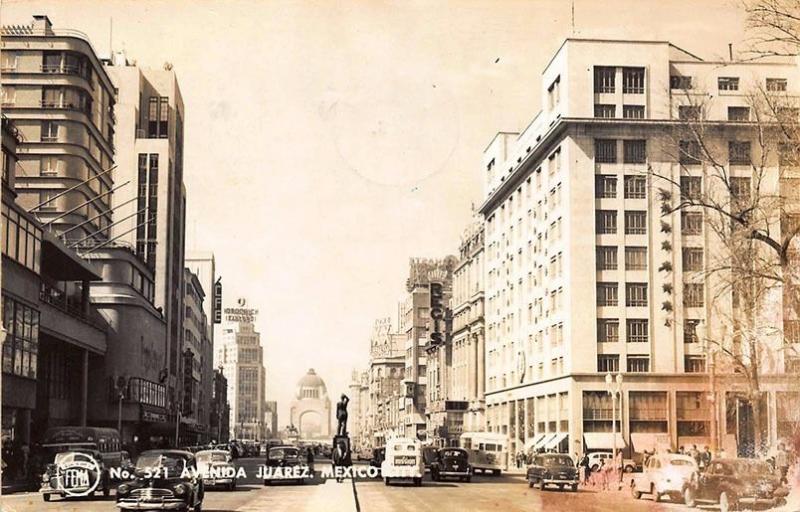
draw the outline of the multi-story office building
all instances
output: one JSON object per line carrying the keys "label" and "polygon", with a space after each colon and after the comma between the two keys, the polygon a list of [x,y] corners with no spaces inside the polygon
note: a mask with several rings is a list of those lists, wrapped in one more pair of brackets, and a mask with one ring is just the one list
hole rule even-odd
{"label": "multi-story office building", "polygon": [[186,195],[183,180],[183,132],[184,106],[176,75],[172,69],[147,69],[131,65],[122,53],[115,53],[104,68],[117,88],[115,146],[117,151],[115,181],[130,184],[114,194],[112,202],[115,224],[111,231],[116,243],[130,248],[147,266],[154,275],[154,303],[162,312],[167,325],[165,359],[169,374],[168,381],[170,401],[178,403],[182,377],[181,365],[184,310],[183,291]]}
{"label": "multi-story office building", "polygon": [[194,445],[207,442],[209,431],[211,400],[210,385],[213,385],[213,348],[209,333],[209,325],[205,312],[205,304],[208,300],[198,277],[188,269],[185,269],[184,281],[185,293],[184,302],[185,306],[184,331],[182,343],[182,356],[183,360],[181,420],[185,444]]}
{"label": "multi-story office building", "polygon": [[402,430],[400,411],[405,411],[405,395],[404,374],[406,361],[404,348],[407,335],[395,331],[390,317],[375,320],[370,340],[369,397],[369,414],[367,432],[365,436],[365,443],[370,443],[370,447],[384,446],[387,440],[400,434]]}
{"label": "multi-story office building", "polygon": [[237,307],[225,308],[223,317],[222,340],[216,349],[217,353],[215,359],[227,380],[228,386],[227,396],[230,406],[230,427],[233,433],[233,438],[259,440],[265,438],[264,417],[266,373],[263,361],[263,349],[260,342],[260,335],[254,328],[258,310],[247,307],[246,299],[238,299]]}
{"label": "multi-story office building", "polygon": [[[4,26],[2,30],[3,44],[0,54],[2,73],[2,110],[13,121],[24,138],[20,146],[16,187],[19,204],[36,215],[46,227],[69,241],[103,241],[109,238],[108,227],[112,224],[111,201],[116,174],[109,171],[114,161],[114,125],[115,87],[86,36],[74,30],[54,30],[48,16],[34,16],[33,24],[25,26]],[[133,185],[127,185],[128,194],[133,193]]]}
{"label": "multi-story office building", "polygon": [[[531,447],[569,451],[612,447],[612,400],[603,377],[610,373],[622,372],[622,412],[617,447],[624,443],[638,452],[656,447],[720,443],[732,454],[754,434],[743,427],[749,414],[734,393],[741,390],[741,376],[730,374],[710,393],[706,347],[693,332],[698,322],[706,321],[708,332],[720,332],[719,315],[712,315],[712,296],[703,275],[702,253],[710,249],[702,210],[662,215],[658,189],[669,186],[658,182],[648,167],[686,187],[706,187],[702,166],[686,165],[676,149],[684,146],[669,129],[678,123],[690,98],[707,95],[707,118],[718,128],[709,134],[718,145],[730,151],[722,165],[734,176],[747,177],[750,170],[741,155],[756,147],[752,127],[740,117],[749,110],[747,90],[768,89],[777,82],[790,94],[797,94],[800,78],[795,63],[709,62],[666,42],[567,39],[542,72],[541,110],[522,133],[499,133],[484,152],[485,200],[480,209],[486,220],[486,413],[488,430],[507,434],[512,453]],[[775,351],[777,373],[762,380],[771,438],[788,424],[798,426],[777,403],[795,400],[783,375],[783,351]]]}
{"label": "multi-story office building", "polygon": [[463,431],[468,432],[484,431],[485,427],[485,402],[484,393],[485,377],[484,274],[484,228],[483,219],[477,219],[471,223],[462,236],[459,261],[454,271],[453,284],[453,294],[451,300],[452,318],[452,350],[450,376],[450,399],[467,403],[467,409],[463,415]]}
{"label": "multi-story office building", "polygon": [[366,453],[371,446],[371,433],[368,428],[369,418],[369,373],[366,371],[353,370],[349,387],[348,397],[350,398],[347,428],[351,439],[352,446],[352,450],[357,453]]}
{"label": "multi-story office building", "polygon": [[406,401],[403,414],[402,435],[423,439],[427,437],[428,378],[429,374],[428,367],[429,358],[426,349],[429,339],[431,295],[430,290],[431,281],[443,285],[449,291],[456,257],[450,256],[439,260],[421,259],[410,259],[409,277],[406,283],[407,295],[401,306],[401,331],[406,337],[404,346],[405,354],[404,384]]}

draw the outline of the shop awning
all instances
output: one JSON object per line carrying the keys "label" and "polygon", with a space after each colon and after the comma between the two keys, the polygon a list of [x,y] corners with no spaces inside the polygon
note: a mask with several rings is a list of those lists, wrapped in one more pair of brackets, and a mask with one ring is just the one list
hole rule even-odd
{"label": "shop awning", "polygon": [[544,446],[553,436],[554,438],[554,434],[540,434],[541,437],[537,440],[533,447],[534,450],[539,450],[540,448],[544,448]]}
{"label": "shop awning", "polygon": [[623,449],[626,445],[623,436],[618,432],[614,434],[610,432],[593,432],[591,433],[584,433],[584,440],[587,450],[613,450],[614,446],[614,435],[616,438],[616,449]]}
{"label": "shop awning", "polygon": [[661,452],[671,447],[670,435],[666,433],[631,433],[630,436],[633,449],[636,453],[643,453],[644,451],[653,452]]}
{"label": "shop awning", "polygon": [[554,449],[558,447],[564,439],[568,438],[568,433],[557,433],[552,436],[545,444],[544,448],[547,450]]}
{"label": "shop awning", "polygon": [[527,440],[525,444],[525,451],[529,451],[536,448],[539,443],[546,437],[546,434],[539,434],[534,437]]}

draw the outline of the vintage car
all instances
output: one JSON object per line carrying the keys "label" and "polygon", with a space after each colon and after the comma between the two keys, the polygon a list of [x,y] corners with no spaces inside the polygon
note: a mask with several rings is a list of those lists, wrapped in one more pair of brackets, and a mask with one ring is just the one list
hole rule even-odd
{"label": "vintage car", "polygon": [[289,481],[304,484],[307,479],[311,479],[313,475],[305,460],[304,454],[297,446],[284,445],[270,447],[267,454],[265,465],[263,469],[263,484],[266,486],[274,482],[282,481],[283,482]]}
{"label": "vintage car", "polygon": [[197,452],[195,455],[197,467],[202,477],[204,486],[206,487],[223,486],[228,490],[235,490],[237,483],[236,475],[237,469],[233,463],[230,452],[221,450],[203,450]]}
{"label": "vintage car", "polygon": [[377,447],[372,450],[372,454],[369,462],[369,466],[375,468],[380,472],[380,470],[382,463],[385,459],[386,447]]}
{"label": "vintage car", "polygon": [[669,496],[671,502],[680,502],[685,491],[696,476],[698,471],[698,467],[695,461],[691,456],[679,454],[664,453],[651,456],[645,465],[642,472],[633,476],[630,481],[631,492],[634,499],[639,499],[642,494],[650,494],[656,503],[665,495]]}
{"label": "vintage car", "polygon": [[527,479],[529,487],[534,487],[536,484],[540,490],[544,490],[547,485],[551,485],[558,486],[560,489],[569,488],[573,491],[577,491],[578,487],[578,475],[575,463],[569,455],[563,454],[549,453],[551,454],[538,454],[534,456],[532,462],[527,469]]}
{"label": "vintage car", "polygon": [[432,462],[430,468],[431,476],[434,481],[438,481],[447,478],[457,478],[462,481],[471,482],[472,468],[468,460],[469,455],[467,451],[461,448],[442,448],[437,451],[436,456]]}
{"label": "vintage car", "polygon": [[[605,464],[612,463],[612,451],[596,451],[588,454],[589,464],[591,471],[596,471],[601,464],[601,461],[605,461]],[[624,458],[623,461],[623,468],[624,472],[628,473],[636,471],[637,469],[641,469],[641,464],[637,464],[633,459]]]}
{"label": "vintage car", "polygon": [[102,454],[98,450],[84,449],[75,449],[58,453],[54,456],[54,462],[48,465],[42,476],[40,492],[45,502],[50,501],[53,494],[62,497],[89,497],[101,491],[106,498],[110,493],[110,482],[109,473],[104,463]]}
{"label": "vintage car", "polygon": [[737,509],[740,504],[765,504],[773,506],[782,501],[788,494],[788,488],[782,485],[780,475],[774,471],[766,462],[752,459],[741,459],[727,458],[712,461],[708,469],[687,487],[683,495],[685,504],[692,507],[698,504],[719,504],[720,512],[726,512]]}
{"label": "vintage car", "polygon": [[381,475],[386,485],[389,485],[391,481],[403,480],[412,481],[414,485],[421,486],[424,473],[424,467],[422,449],[420,442],[418,440],[410,438],[394,438],[387,442],[385,450],[385,458],[381,464]]}
{"label": "vintage car", "polygon": [[190,452],[179,450],[161,449],[163,450],[149,450],[141,453],[136,462],[134,479],[120,484],[117,488],[117,507],[123,510],[171,510],[201,512],[204,495],[204,485],[197,468],[195,456]]}
{"label": "vintage car", "polygon": [[430,445],[422,446],[423,464],[426,472],[430,471],[431,465],[436,458],[439,449],[435,446]]}

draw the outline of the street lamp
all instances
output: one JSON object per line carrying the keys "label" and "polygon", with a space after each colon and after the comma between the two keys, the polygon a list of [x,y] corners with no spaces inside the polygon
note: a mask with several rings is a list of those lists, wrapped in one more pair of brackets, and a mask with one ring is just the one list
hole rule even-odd
{"label": "street lamp", "polygon": [[621,403],[621,398],[623,377],[621,373],[618,372],[614,378],[609,371],[605,377],[607,391],[612,397],[612,459],[612,463],[616,465],[617,450],[616,435],[616,408],[617,398],[619,395],[620,403],[620,421],[622,416]]}

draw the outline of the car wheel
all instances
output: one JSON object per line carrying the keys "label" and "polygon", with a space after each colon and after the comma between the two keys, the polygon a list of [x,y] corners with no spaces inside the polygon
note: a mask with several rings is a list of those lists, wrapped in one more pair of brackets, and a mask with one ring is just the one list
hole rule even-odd
{"label": "car wheel", "polygon": [[641,492],[637,490],[635,483],[632,480],[631,485],[631,494],[633,498],[637,500],[641,498]]}
{"label": "car wheel", "polygon": [[202,512],[202,503],[199,503],[195,505],[193,509],[193,512]]}
{"label": "car wheel", "polygon": [[538,481],[538,487],[540,491],[544,491],[545,489],[545,484],[543,479],[542,479]]}
{"label": "car wheel", "polygon": [[106,485],[103,490],[103,496],[107,498],[110,494],[110,488]]}
{"label": "car wheel", "polygon": [[43,501],[48,502],[52,499],[51,498],[50,494],[45,493],[45,494],[41,495],[43,496]]}
{"label": "car wheel", "polygon": [[263,482],[263,485],[266,486],[270,485],[270,482],[269,481],[265,479]]}
{"label": "car wheel", "polygon": [[694,491],[691,486],[687,486],[683,492],[683,500],[684,504],[688,507],[695,507],[696,503]]}
{"label": "car wheel", "polygon": [[533,488],[534,486],[534,481],[533,479],[529,479],[528,482],[528,486],[529,488]]}
{"label": "car wheel", "polygon": [[388,486],[389,486],[390,482],[390,479],[387,477],[385,477],[384,480],[385,485]]}
{"label": "car wheel", "polygon": [[626,465],[624,468],[624,472],[629,473],[633,472],[635,468],[631,465]]}
{"label": "car wheel", "polygon": [[571,487],[571,491],[573,492],[577,492],[578,490],[578,485],[576,484],[572,484]]}
{"label": "car wheel", "polygon": [[501,472],[499,469],[494,469],[492,472],[493,475],[495,476],[499,476]]}
{"label": "car wheel", "polygon": [[719,500],[719,504],[720,512],[728,512],[736,509],[737,503],[734,497],[730,496],[725,490],[720,495]]}
{"label": "car wheel", "polygon": [[470,483],[471,481],[471,476],[467,476],[466,478],[465,476],[465,482]]}
{"label": "car wheel", "polygon": [[414,485],[418,487],[422,485],[422,478],[415,478],[414,481]]}

